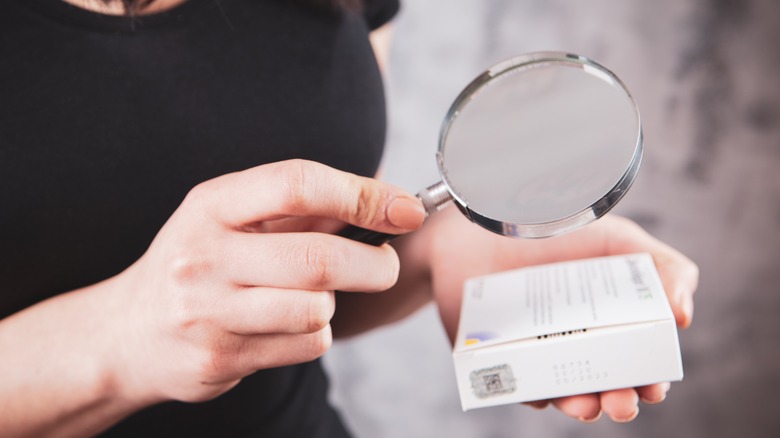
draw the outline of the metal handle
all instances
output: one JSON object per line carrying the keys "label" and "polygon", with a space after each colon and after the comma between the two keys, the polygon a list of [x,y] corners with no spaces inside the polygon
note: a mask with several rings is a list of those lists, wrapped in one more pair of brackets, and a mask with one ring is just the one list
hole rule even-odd
{"label": "metal handle", "polygon": [[387,233],[383,233],[352,225],[349,225],[340,231],[337,235],[343,237],[356,241],[375,246],[380,246],[398,236],[396,235]]}
{"label": "metal handle", "polygon": [[[426,210],[426,219],[432,214],[443,209],[451,200],[447,186],[443,182],[439,182],[416,194],[417,198],[421,200]],[[397,237],[397,235],[370,230],[353,225],[349,225],[340,231],[337,235],[345,238],[375,246],[380,246]]]}

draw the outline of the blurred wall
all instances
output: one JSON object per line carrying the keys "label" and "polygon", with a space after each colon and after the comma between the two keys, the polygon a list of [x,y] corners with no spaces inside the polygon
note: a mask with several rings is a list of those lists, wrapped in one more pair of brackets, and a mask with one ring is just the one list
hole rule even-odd
{"label": "blurred wall", "polygon": [[638,221],[655,235],[682,250],[700,265],[702,275],[693,327],[680,335],[686,376],[684,382],[673,385],[666,402],[657,406],[642,405],[639,419],[628,425],[613,424],[605,418],[595,425],[582,425],[550,409],[540,412],[521,406],[508,406],[461,413],[449,349],[434,308],[429,307],[404,322],[337,345],[325,359],[333,381],[332,397],[357,437],[532,437],[780,436],[780,415],[775,413],[780,385],[780,166],[780,3],[775,0],[592,0],[587,2],[554,0],[407,0],[398,19],[387,87],[390,110],[389,148],[385,160],[385,179],[415,191],[437,180],[434,157],[439,125],[452,99],[471,78],[496,61],[524,52],[555,49],[589,55],[613,69],[633,91],[643,116],[647,153],[639,178],[617,211]]}

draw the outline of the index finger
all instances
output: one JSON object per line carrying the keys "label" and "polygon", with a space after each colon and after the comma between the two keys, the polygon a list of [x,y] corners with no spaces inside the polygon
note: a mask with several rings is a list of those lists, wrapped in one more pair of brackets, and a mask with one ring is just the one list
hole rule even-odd
{"label": "index finger", "polygon": [[209,181],[198,187],[210,210],[220,222],[232,227],[288,217],[322,217],[336,219],[365,228],[388,233],[399,234],[420,228],[425,218],[425,211],[420,201],[413,195],[397,187],[372,179],[340,171],[318,163],[302,160],[291,160],[260,166],[243,171],[225,175]]}

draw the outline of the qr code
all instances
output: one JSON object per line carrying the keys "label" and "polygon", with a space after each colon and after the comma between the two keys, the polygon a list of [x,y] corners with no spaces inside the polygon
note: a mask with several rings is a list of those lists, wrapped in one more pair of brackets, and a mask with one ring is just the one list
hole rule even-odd
{"label": "qr code", "polygon": [[507,364],[505,364],[477,370],[470,372],[470,378],[472,387],[476,396],[482,399],[515,392],[516,388],[516,381],[513,375],[511,367]]}

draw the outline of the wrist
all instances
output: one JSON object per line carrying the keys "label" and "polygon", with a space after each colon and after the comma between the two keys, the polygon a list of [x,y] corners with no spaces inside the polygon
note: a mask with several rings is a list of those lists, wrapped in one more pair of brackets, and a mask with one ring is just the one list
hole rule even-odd
{"label": "wrist", "polygon": [[132,412],[166,400],[150,383],[144,372],[154,365],[144,361],[145,351],[151,341],[146,332],[150,324],[144,321],[138,316],[146,313],[137,307],[144,305],[138,292],[137,265],[133,265],[122,273],[85,292],[95,295],[94,302],[100,302],[100,308],[105,310],[98,321],[103,330],[96,346],[98,351],[96,368],[100,379],[97,390],[101,394],[111,400],[125,410]]}
{"label": "wrist", "polygon": [[0,424],[0,429],[11,435],[29,436],[52,435],[66,436],[81,435],[95,435],[145,405],[143,399],[128,391],[120,379],[115,352],[121,336],[119,328],[122,323],[114,310],[112,279],[95,285],[48,299],[0,321],[0,374],[14,377],[0,381]]}
{"label": "wrist", "polygon": [[135,382],[130,378],[138,365],[127,358],[137,355],[137,350],[133,328],[131,299],[133,295],[126,278],[121,274],[105,281],[76,292],[89,313],[83,317],[85,322],[82,326],[85,341],[83,345],[84,369],[91,376],[85,389],[90,394],[95,406],[102,406],[103,414],[115,417],[114,423],[132,413],[156,402],[146,387]]}

